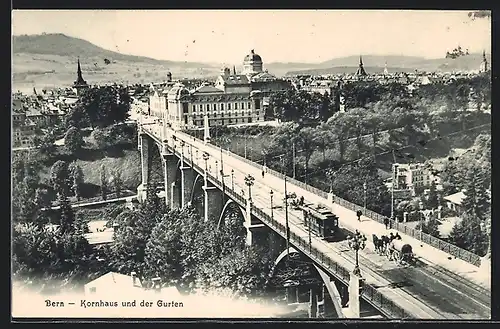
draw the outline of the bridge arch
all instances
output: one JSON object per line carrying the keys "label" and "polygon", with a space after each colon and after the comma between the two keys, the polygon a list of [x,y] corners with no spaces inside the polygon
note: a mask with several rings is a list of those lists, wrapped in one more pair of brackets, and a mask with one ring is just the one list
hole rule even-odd
{"label": "bridge arch", "polygon": [[[335,310],[339,318],[343,318],[345,317],[342,311],[342,299],[340,294],[334,282],[330,280],[330,276],[317,265],[313,261],[314,268],[321,278],[329,294],[334,305]],[[288,257],[293,254],[299,256],[303,254],[291,246],[279,254],[274,263],[270,273],[270,277],[274,276],[276,269],[280,263]]]}
{"label": "bridge arch", "polygon": [[246,211],[238,204],[231,199],[228,199],[222,209],[217,225],[217,229],[218,231],[221,227],[222,224],[223,226],[225,222],[225,218],[228,212],[231,208],[233,209],[237,209],[239,213],[242,217],[242,225],[246,220]]}

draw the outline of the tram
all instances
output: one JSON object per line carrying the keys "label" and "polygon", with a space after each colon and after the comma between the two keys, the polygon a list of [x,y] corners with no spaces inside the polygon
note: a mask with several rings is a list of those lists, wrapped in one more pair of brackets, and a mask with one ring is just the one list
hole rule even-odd
{"label": "tram", "polygon": [[306,227],[310,227],[312,233],[326,240],[333,238],[337,234],[338,230],[338,217],[334,214],[327,208],[321,205],[299,205],[298,208],[302,210],[303,214],[303,223]]}

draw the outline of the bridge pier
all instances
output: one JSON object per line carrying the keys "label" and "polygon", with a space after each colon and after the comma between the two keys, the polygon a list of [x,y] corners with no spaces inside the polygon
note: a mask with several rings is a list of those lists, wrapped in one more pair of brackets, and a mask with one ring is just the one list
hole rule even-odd
{"label": "bridge pier", "polygon": [[316,318],[318,315],[318,299],[317,290],[315,287],[311,287],[309,290],[309,307],[308,312],[309,318]]}
{"label": "bridge pier", "polygon": [[350,274],[349,289],[348,287],[349,293],[349,306],[348,311],[351,318],[360,318],[360,289],[362,286],[364,279],[358,275],[351,272]]}
{"label": "bridge pier", "polygon": [[217,221],[223,208],[221,192],[214,186],[207,186],[207,180],[204,187],[202,187],[204,191],[204,220],[206,221],[210,220]]}
{"label": "bridge pier", "polygon": [[264,224],[254,216],[252,216],[251,211],[252,201],[251,199],[247,199],[245,212],[244,217],[245,217],[244,226],[246,229],[246,245],[249,246],[253,245],[259,241],[261,241],[266,232],[266,228]]}
{"label": "bridge pier", "polygon": [[195,175],[192,168],[184,165],[180,167],[181,173],[181,206],[182,208],[186,207],[189,203],[193,188],[194,183]]}
{"label": "bridge pier", "polygon": [[333,301],[325,285],[323,285],[320,292],[321,296],[321,300],[317,303],[318,308],[317,313],[318,317],[327,318],[336,318],[341,316],[342,315],[338,315]]}
{"label": "bridge pier", "polygon": [[141,166],[141,184],[137,187],[138,201],[140,202],[145,201],[146,197],[147,186],[149,181],[149,174],[148,176],[149,168],[149,160],[148,156],[150,151],[151,143],[151,139],[145,134],[138,134],[138,148],[140,152]]}
{"label": "bridge pier", "polygon": [[165,204],[172,209],[178,208],[179,206],[178,186],[176,186],[175,181],[175,177],[177,169],[177,160],[176,156],[172,153],[162,153],[162,160],[164,175],[165,202]]}
{"label": "bridge pier", "polygon": [[286,300],[287,304],[299,303],[299,292],[298,288],[293,286],[290,286],[285,288]]}

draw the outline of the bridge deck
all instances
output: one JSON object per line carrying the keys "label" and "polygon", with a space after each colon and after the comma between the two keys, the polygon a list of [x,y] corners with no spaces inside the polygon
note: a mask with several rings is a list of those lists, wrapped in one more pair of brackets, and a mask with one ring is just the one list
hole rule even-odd
{"label": "bridge deck", "polygon": [[[450,274],[447,269],[428,262],[424,264],[420,262],[419,266],[403,268],[396,266],[385,258],[374,253],[372,244],[368,243],[368,248],[360,252],[360,263],[361,270],[368,283],[375,287],[378,292],[418,318],[490,318],[491,310],[489,292],[462,278]],[[260,170],[224,152],[222,156],[225,174],[233,168],[235,192],[240,195],[249,192],[243,178],[250,173],[255,179],[252,189],[252,197],[255,207],[262,212],[258,217],[269,216],[271,212],[269,191],[274,190],[274,206],[283,205],[284,191],[284,181],[280,178],[267,173],[263,179]],[[330,206],[335,214],[339,216],[339,225],[351,231],[357,228],[366,235],[386,233],[383,225],[364,217],[359,223],[354,212],[335,204]],[[312,247],[349,270],[354,267],[354,254],[340,243],[328,243],[313,236]],[[215,161],[221,161],[221,150],[211,145],[206,145],[201,141],[181,132],[168,130],[168,135],[176,134],[178,141],[175,149],[180,150],[179,139],[185,140],[186,145],[211,154],[207,162],[215,169]],[[290,230],[296,238],[307,242],[308,236],[307,229],[301,224],[302,220],[299,212],[289,211]],[[327,200],[292,184],[287,184],[287,191],[302,195],[309,202],[328,204]],[[404,240],[414,245],[415,253],[420,256],[424,253],[437,251],[444,253],[430,246],[426,246],[421,242],[401,234]],[[160,125],[154,123],[143,127],[149,135],[153,135],[157,141],[164,139]],[[274,220],[284,225],[284,209],[274,209]],[[200,152],[199,157],[192,161],[200,168],[205,167]],[[211,179],[216,184],[221,184],[216,177],[219,173],[211,173]],[[295,245],[298,249],[308,253],[307,247]],[[226,189],[232,183],[226,178]],[[172,146],[173,140],[169,138],[169,145]],[[266,224],[276,230],[272,225]]]}

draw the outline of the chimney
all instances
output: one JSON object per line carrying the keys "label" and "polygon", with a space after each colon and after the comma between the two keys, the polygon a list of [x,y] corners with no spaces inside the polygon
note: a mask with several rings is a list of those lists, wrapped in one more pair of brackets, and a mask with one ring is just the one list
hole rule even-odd
{"label": "chimney", "polygon": [[131,272],[132,282],[133,286],[138,286],[138,280],[136,272]]}
{"label": "chimney", "polygon": [[153,283],[153,288],[157,293],[161,292],[161,279],[160,277],[156,277],[152,279]]}

